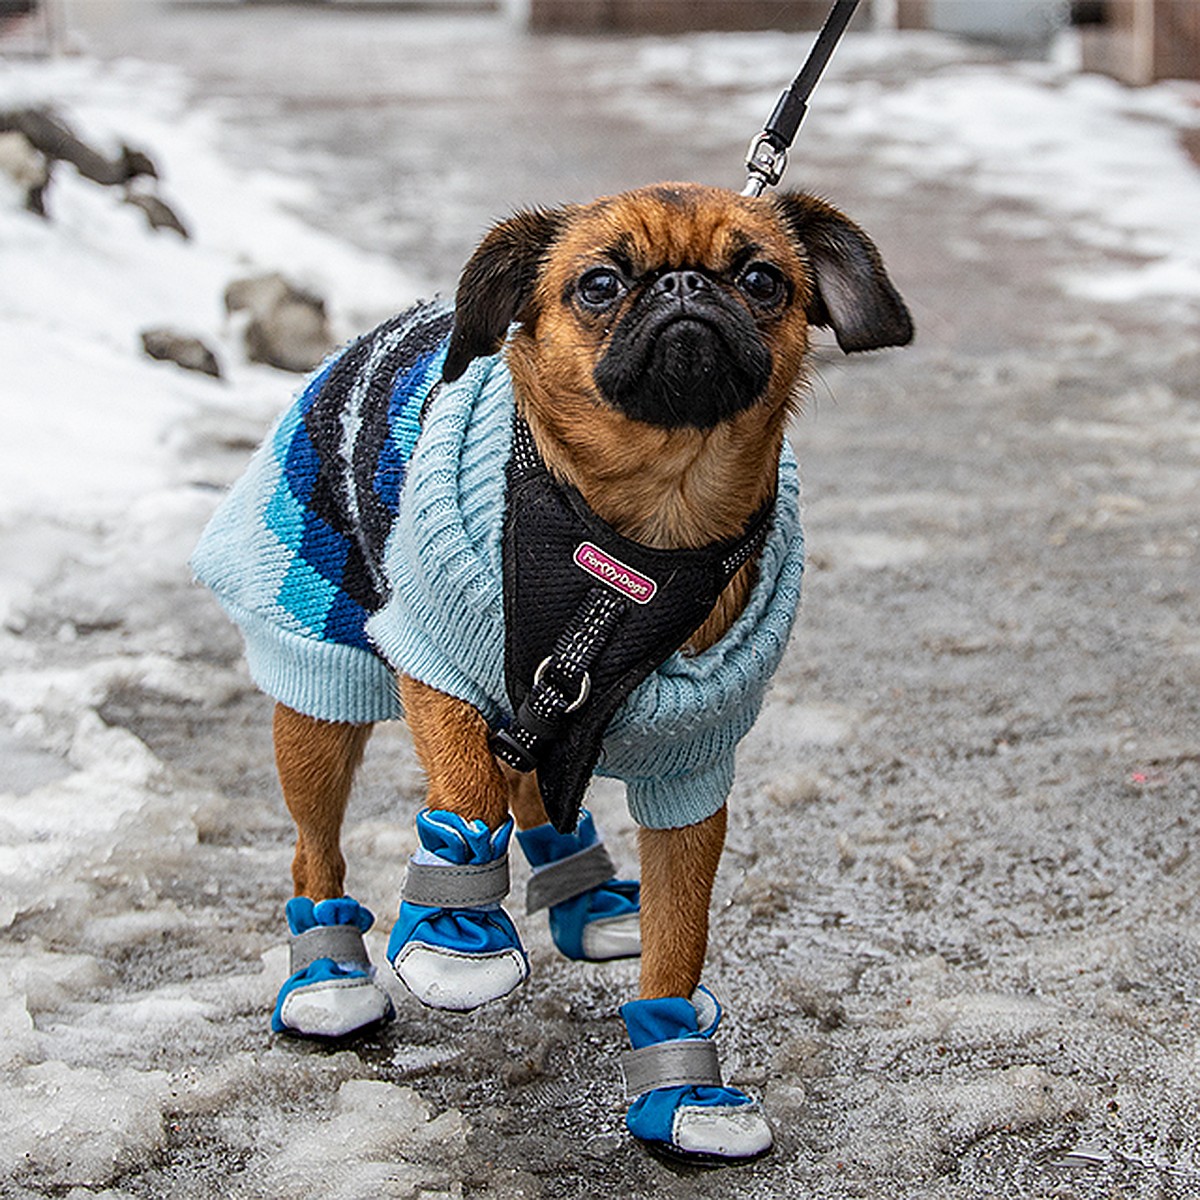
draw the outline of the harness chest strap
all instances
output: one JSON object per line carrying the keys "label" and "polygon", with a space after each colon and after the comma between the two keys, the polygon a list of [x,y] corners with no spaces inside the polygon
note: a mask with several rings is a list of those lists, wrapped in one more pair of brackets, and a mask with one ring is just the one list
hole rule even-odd
{"label": "harness chest strap", "polygon": [[517,416],[508,468],[503,552],[506,686],[516,718],[492,732],[491,749],[498,758],[520,771],[538,770],[539,788],[549,817],[559,833],[574,829],[583,793],[597,762],[605,729],[624,699],[702,626],[729,582],[765,543],[774,509],[773,502],[763,505],[738,537],[696,548],[671,550],[645,546],[617,533],[593,512],[575,489],[554,479],[542,461],[526,423]]}
{"label": "harness chest strap", "polygon": [[588,702],[592,686],[590,669],[608,642],[628,607],[628,602],[599,586],[590,590],[569,625],[563,631],[550,654],[540,662],[534,673],[532,686],[522,702],[512,723],[495,731],[492,738],[492,751],[512,767],[526,773],[536,769],[544,751],[559,736],[564,720]]}

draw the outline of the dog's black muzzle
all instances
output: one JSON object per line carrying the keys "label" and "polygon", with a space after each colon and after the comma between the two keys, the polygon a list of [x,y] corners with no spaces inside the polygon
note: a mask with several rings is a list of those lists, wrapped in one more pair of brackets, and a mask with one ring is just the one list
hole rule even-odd
{"label": "dog's black muzzle", "polygon": [[640,296],[614,332],[608,349],[595,368],[594,380],[605,398],[629,417],[665,428],[709,429],[755,403],[763,395],[772,371],[772,356],[746,309],[703,273],[691,269],[664,273]]}

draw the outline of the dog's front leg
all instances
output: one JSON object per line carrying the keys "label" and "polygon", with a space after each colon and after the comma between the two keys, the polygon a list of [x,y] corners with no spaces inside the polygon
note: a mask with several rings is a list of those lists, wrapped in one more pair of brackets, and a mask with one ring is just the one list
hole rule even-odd
{"label": "dog's front leg", "polygon": [[510,767],[504,767],[503,771],[509,787],[509,807],[519,830],[529,830],[548,823],[549,819],[541,798],[536,773],[521,773]]}
{"label": "dog's front leg", "polygon": [[400,676],[401,701],[417,754],[426,773],[428,784],[427,806],[431,809],[452,812],[467,821],[481,821],[494,831],[508,819],[509,789],[499,765],[488,747],[489,730],[482,716],[471,706],[408,676]]}
{"label": "dog's front leg", "polygon": [[725,838],[727,815],[725,807],[698,825],[672,829],[639,829],[639,846],[642,874],[642,952],[640,997],[644,1000],[668,996],[690,996],[699,984],[707,945],[709,911],[712,889]]}
{"label": "dog's front leg", "polygon": [[389,942],[388,955],[397,976],[419,1000],[432,1007],[465,1011],[509,993],[528,976],[528,963],[516,930],[501,904],[509,889],[508,848],[514,825],[508,814],[508,785],[488,745],[488,726],[475,708],[410,677],[400,676],[400,696],[416,750],[428,779],[427,806],[417,815],[418,851],[409,862],[399,914]]}
{"label": "dog's front leg", "polygon": [[640,999],[621,1008],[633,1049],[623,1057],[627,1091],[634,1098],[626,1117],[627,1128],[639,1139],[667,1155],[702,1162],[738,1161],[756,1157],[770,1148],[773,1136],[758,1104],[739,1089],[724,1086],[713,1038],[722,1013],[712,994],[699,985],[706,950],[711,892],[726,833],[727,811],[723,808],[700,824],[676,829],[640,829],[639,841],[642,870],[642,965]]}

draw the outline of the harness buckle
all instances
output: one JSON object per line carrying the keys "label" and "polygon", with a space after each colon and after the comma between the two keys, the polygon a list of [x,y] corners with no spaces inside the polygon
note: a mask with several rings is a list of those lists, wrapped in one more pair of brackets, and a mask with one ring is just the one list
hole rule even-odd
{"label": "harness buckle", "polygon": [[495,756],[514,769],[522,773],[527,774],[535,770],[539,763],[529,747],[522,743],[506,726],[493,731],[489,738],[489,747]]}
{"label": "harness buckle", "polygon": [[[556,665],[553,653],[543,659],[536,669],[531,690],[522,703],[511,725],[497,729],[490,735],[489,744],[493,754],[517,770],[527,774],[537,768],[541,750],[557,736],[562,719],[582,707],[590,696],[592,684],[590,675],[586,669],[581,672],[578,694],[571,702],[563,705],[559,689],[545,680],[546,672]],[[539,699],[544,703],[543,687],[548,688],[553,699],[549,705],[549,711],[539,705]]]}

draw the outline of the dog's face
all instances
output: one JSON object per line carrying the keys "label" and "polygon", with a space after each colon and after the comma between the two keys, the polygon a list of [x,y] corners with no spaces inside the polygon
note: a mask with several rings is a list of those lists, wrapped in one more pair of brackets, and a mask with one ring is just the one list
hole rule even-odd
{"label": "dog's face", "polygon": [[592,388],[597,398],[631,419],[664,428],[711,428],[764,399],[772,385],[794,378],[806,341],[807,278],[800,256],[782,223],[765,206],[741,204],[716,192],[663,187],[605,200],[574,214],[552,246],[536,289],[538,357],[544,365],[553,362],[560,377],[569,361],[572,388]]}
{"label": "dog's face", "polygon": [[522,399],[541,407],[585,402],[631,421],[664,429],[708,430],[757,409],[774,412],[787,407],[800,377],[810,324],[831,325],[845,351],[902,344],[911,338],[911,323],[872,243],[860,229],[825,203],[804,195],[752,198],[698,185],[668,184],[601,199],[589,205],[522,213],[494,228],[469,262],[459,283],[455,327],[445,369],[446,379],[457,378],[472,358],[496,351],[514,320],[520,324],[509,343],[508,359]]}

